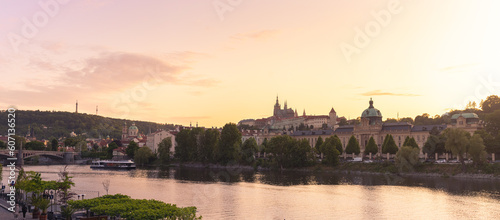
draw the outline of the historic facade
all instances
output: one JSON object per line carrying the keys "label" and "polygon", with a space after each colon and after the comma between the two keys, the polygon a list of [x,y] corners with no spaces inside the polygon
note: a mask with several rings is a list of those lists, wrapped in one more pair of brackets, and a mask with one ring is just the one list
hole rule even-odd
{"label": "historic facade", "polygon": [[301,116],[299,116],[296,109],[288,108],[286,100],[284,103],[284,107],[282,110],[278,97],[276,97],[276,102],[274,106],[273,115],[271,117],[254,120],[255,119],[248,119],[242,120],[237,124],[242,125],[246,125],[255,127],[259,129],[282,130],[297,130],[298,127],[302,125],[306,126],[310,129],[314,130],[325,129],[329,128],[334,130],[337,126],[337,122],[339,119],[334,109],[331,109],[328,115],[306,115],[305,110]]}
{"label": "historic facade", "polygon": [[382,113],[374,107],[374,102],[370,99],[368,108],[361,113],[361,123],[357,125],[351,125],[341,126],[334,130],[306,131],[297,131],[290,134],[295,138],[308,140],[311,146],[315,146],[319,137],[326,138],[333,135],[337,135],[341,140],[344,150],[351,136],[353,136],[359,141],[361,152],[363,152],[370,138],[373,137],[381,153],[382,144],[387,134],[392,135],[398,147],[401,147],[407,137],[413,137],[417,143],[420,149],[421,156],[423,156],[422,148],[430,135],[430,131],[435,128],[441,131],[449,127],[455,127],[462,128],[471,133],[482,128],[482,124],[476,114],[470,113],[457,114],[452,116],[452,122],[449,126],[444,124],[438,125],[414,125],[407,123],[382,123]]}
{"label": "historic facade", "polygon": [[149,134],[147,135],[147,139],[146,146],[147,146],[153,151],[151,152],[157,153],[158,151],[158,146],[161,141],[166,138],[170,137],[171,139],[172,146],[170,149],[172,156],[175,150],[176,143],[175,139],[175,135],[170,131],[161,130]]}
{"label": "historic facade", "polygon": [[141,147],[145,145],[146,143],[146,138],[141,135],[137,126],[136,126],[134,122],[130,127],[127,127],[127,125],[125,122],[122,128],[122,132],[121,141],[124,146],[127,146],[130,141],[134,141],[134,142],[138,143],[139,147]]}

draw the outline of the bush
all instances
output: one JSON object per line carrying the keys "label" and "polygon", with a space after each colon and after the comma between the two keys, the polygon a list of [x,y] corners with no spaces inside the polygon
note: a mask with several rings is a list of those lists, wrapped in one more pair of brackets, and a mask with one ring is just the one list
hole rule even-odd
{"label": "bush", "polygon": [[395,163],[400,172],[407,171],[413,172],[415,167],[419,162],[419,149],[408,146],[403,146],[396,154]]}

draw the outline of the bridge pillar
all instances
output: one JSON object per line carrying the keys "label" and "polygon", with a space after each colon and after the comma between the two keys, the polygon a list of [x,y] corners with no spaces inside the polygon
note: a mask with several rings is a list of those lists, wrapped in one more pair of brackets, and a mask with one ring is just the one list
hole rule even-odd
{"label": "bridge pillar", "polygon": [[68,164],[73,163],[74,163],[74,153],[72,152],[64,152],[64,157],[63,155],[64,161],[64,163]]}

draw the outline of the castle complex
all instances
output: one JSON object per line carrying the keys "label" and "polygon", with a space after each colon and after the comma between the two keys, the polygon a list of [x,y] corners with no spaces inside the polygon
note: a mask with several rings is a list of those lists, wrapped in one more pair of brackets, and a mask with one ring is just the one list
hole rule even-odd
{"label": "castle complex", "polygon": [[[482,128],[482,123],[477,115],[473,113],[466,113],[456,114],[451,117],[451,124],[421,125],[413,125],[407,122],[391,123],[384,123],[382,120],[382,115],[381,111],[375,108],[373,100],[370,99],[368,108],[361,112],[361,120],[359,124],[351,125],[338,126],[336,112],[332,109],[328,116],[305,116],[307,115],[299,116],[285,105],[285,109],[280,109],[278,98],[274,110],[274,115],[268,118],[255,120],[248,120],[240,121],[240,124],[245,124],[257,127],[261,130],[252,132],[243,132],[243,140],[254,137],[259,145],[266,139],[270,139],[274,136],[287,134],[297,139],[304,139],[308,140],[311,147],[315,145],[320,137],[324,140],[325,138],[336,135],[340,138],[344,151],[351,136],[353,136],[359,141],[361,152],[363,152],[368,143],[369,139],[373,137],[381,153],[382,144],[387,134],[392,135],[398,147],[402,146],[406,137],[413,137],[417,143],[420,149],[421,156],[423,156],[422,148],[430,135],[430,131],[435,128],[441,131],[449,127],[457,128],[461,128],[472,134],[477,130]],[[300,130],[296,129],[299,124],[309,125],[310,130]],[[261,124],[256,121],[263,120],[267,124]]]}

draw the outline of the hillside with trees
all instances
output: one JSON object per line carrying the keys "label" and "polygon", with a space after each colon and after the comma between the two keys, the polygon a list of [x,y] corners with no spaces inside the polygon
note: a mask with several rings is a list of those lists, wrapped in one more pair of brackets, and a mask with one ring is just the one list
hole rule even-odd
{"label": "hillside with trees", "polygon": [[[150,130],[155,131],[159,129],[174,129],[174,124],[161,124],[152,122],[140,121],[135,121],[123,119],[119,119],[81,113],[62,112],[52,111],[36,111],[16,110],[16,135],[24,136],[31,131],[37,139],[49,139],[63,137],[69,137],[71,132],[78,134],[85,134],[84,136],[91,138],[106,138],[108,135],[112,138],[116,139],[121,137],[121,131],[125,122],[129,126],[134,122],[139,129],[140,133],[147,134]],[[7,123],[0,123],[0,135],[6,135],[7,129]],[[0,118],[6,122],[8,113],[4,110],[0,112]]]}

